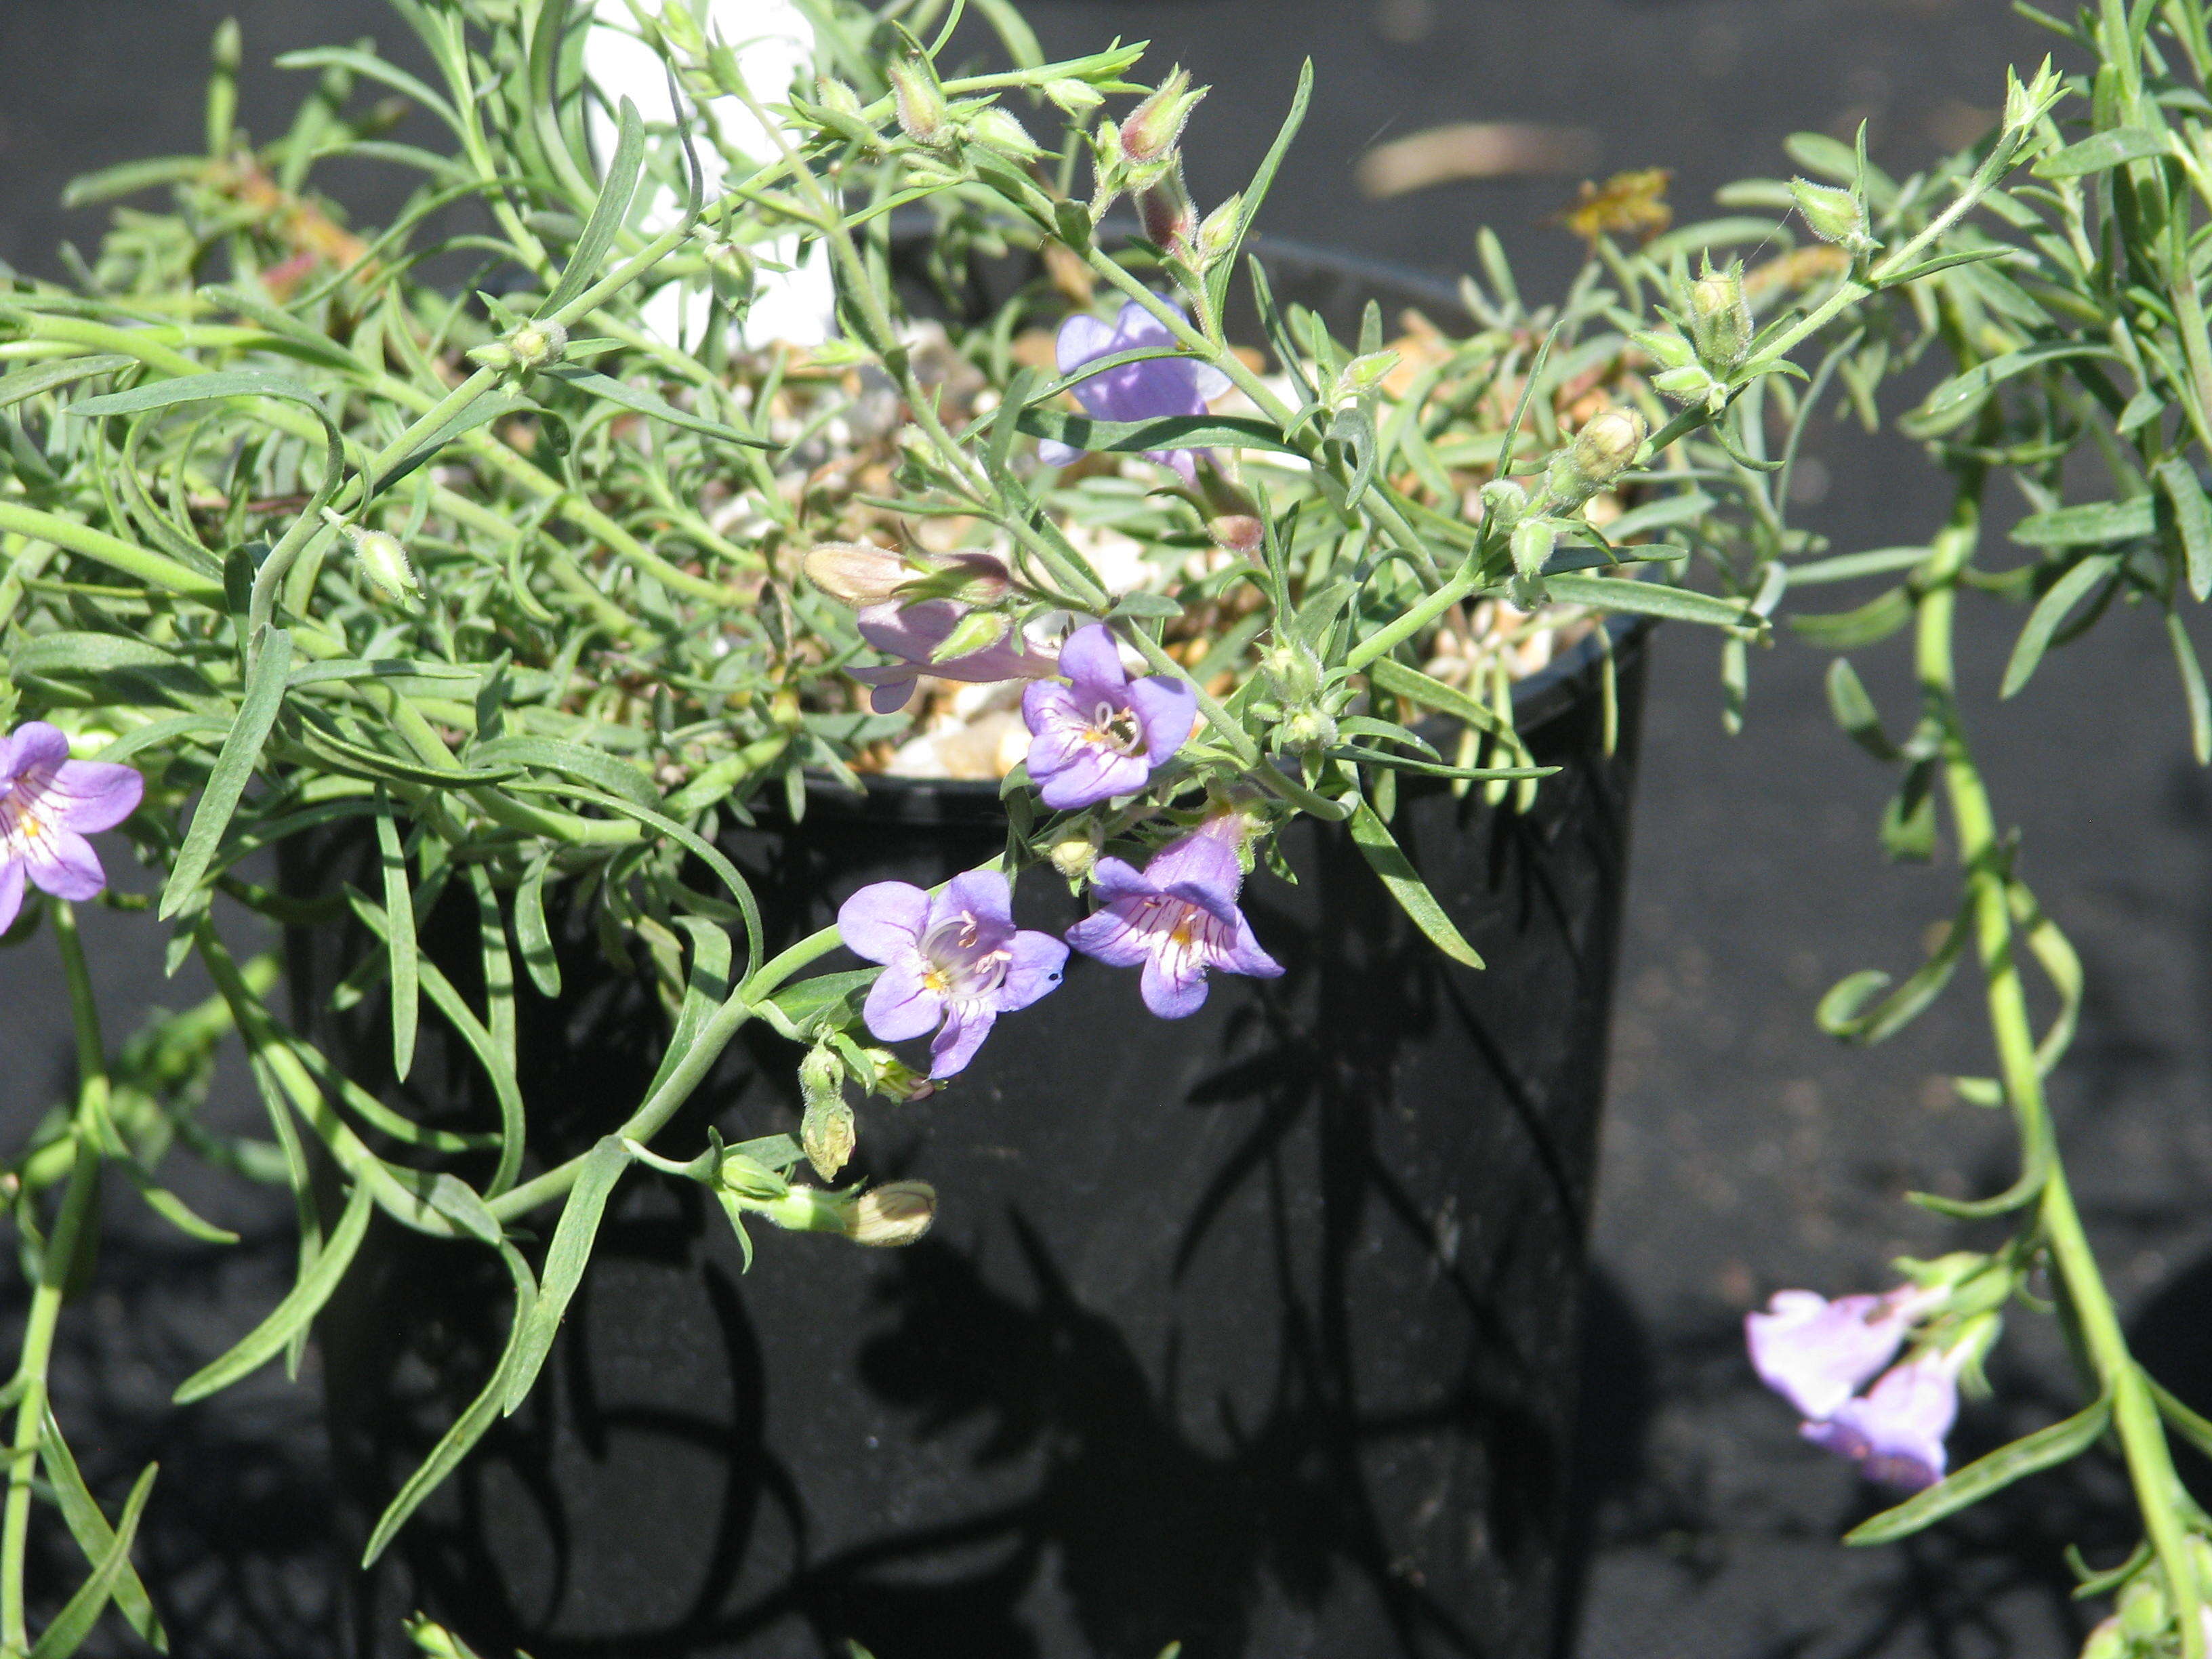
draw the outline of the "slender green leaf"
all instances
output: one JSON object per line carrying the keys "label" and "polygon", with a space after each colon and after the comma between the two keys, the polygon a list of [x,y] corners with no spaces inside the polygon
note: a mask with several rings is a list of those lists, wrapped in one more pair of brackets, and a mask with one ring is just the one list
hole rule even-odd
{"label": "slender green leaf", "polygon": [[2155,528],[2154,506],[2152,497],[2144,495],[2123,501],[2086,503],[2025,517],[2011,530],[2010,539],[2024,546],[2057,548],[2104,544],[2150,535]]}
{"label": "slender green leaf", "polygon": [[1849,659],[1838,657],[1832,662],[1826,678],[1826,691],[1831,710],[1839,727],[1876,759],[1887,762],[1898,759],[1899,753],[1886,734],[1879,713]]}
{"label": "slender green leaf", "polygon": [[565,1202],[543,1267],[539,1291],[515,1344],[514,1362],[507,1373],[502,1413],[511,1415],[527,1396],[550,1351],[573,1295],[580,1284],[609,1197],[633,1160],[617,1136],[608,1136],[599,1141],[583,1158],[579,1176]]}
{"label": "slender green leaf", "polygon": [[[40,1449],[42,1465],[68,1528],[90,1563],[98,1564],[113,1550],[116,1534],[86,1485],[49,1406],[44,1416]],[[125,1559],[115,1582],[112,1597],[133,1631],[159,1652],[169,1650],[167,1637],[140,1577]]]}
{"label": "slender green leaf", "polygon": [[1892,588],[1863,605],[1844,612],[1793,615],[1787,619],[1792,630],[1813,643],[1829,649],[1847,650],[1874,643],[1897,632],[1912,620],[1914,608],[1903,588]]}
{"label": "slender green leaf", "polygon": [[551,738],[526,736],[501,738],[471,746],[467,757],[473,764],[514,764],[556,772],[650,810],[657,810],[662,803],[650,780],[637,768],[602,750]]}
{"label": "slender green leaf", "polygon": [[34,396],[91,377],[131,367],[137,360],[122,355],[103,354],[48,362],[0,378],[0,409],[4,409]]}
{"label": "slender green leaf", "polygon": [[526,970],[540,994],[550,999],[558,999],[562,987],[560,967],[546,917],[544,889],[554,854],[550,848],[532,864],[518,890],[515,908],[516,934]]}
{"label": "slender green leaf", "polygon": [[1872,1000],[1892,982],[1889,975],[1879,970],[1862,970],[1842,980],[1822,998],[1816,1010],[1816,1021],[1831,1036],[1869,1046],[1881,1042],[1911,1022],[1936,999],[1954,973],[1971,933],[1971,899],[1949,924],[1926,962],[1887,997]]}
{"label": "slender green leaf", "polygon": [[419,1014],[418,956],[412,895],[404,851],[387,801],[380,793],[375,819],[386,914],[389,921],[386,941],[394,1078],[404,1082],[410,1073],[416,1044]]}
{"label": "slender green leaf", "polygon": [[243,396],[270,397],[304,405],[329,421],[321,401],[310,389],[296,381],[263,371],[236,369],[148,382],[130,389],[70,404],[67,412],[88,417],[131,414],[193,402]]}
{"label": "slender green leaf", "polygon": [[1966,416],[1995,386],[2020,374],[2052,362],[2087,358],[2117,359],[2118,354],[2109,348],[2072,340],[2045,342],[1990,359],[1940,385],[1906,419],[1918,429],[1933,430]]}
{"label": "slender green leaf", "polygon": [[1641,615],[1725,628],[1742,628],[1757,624],[1741,601],[1723,599],[1650,581],[1607,579],[1568,575],[1544,579],[1553,599],[1559,603],[1577,604],[1610,612]]}
{"label": "slender green leaf", "polygon": [[1031,435],[1062,442],[1075,449],[1097,453],[1126,453],[1192,448],[1253,448],[1303,456],[1304,451],[1284,441],[1272,422],[1252,417],[1202,415],[1170,416],[1136,422],[1107,422],[1069,411],[1031,407],[1020,413],[1019,429]]}
{"label": "slender green leaf", "polygon": [[602,265],[628,217],[644,163],[645,137],[642,118],[629,98],[622,98],[617,114],[617,142],[593,210],[575,244],[564,273],[543,307],[544,315],[555,315],[604,274]]}
{"label": "slender green leaf", "polygon": [[1844,1542],[1856,1546],[1887,1543],[1907,1537],[2026,1477],[2070,1460],[2093,1444],[2104,1431],[2112,1414],[2109,1400],[2100,1399],[2081,1412],[2014,1442],[1960,1469],[1941,1483],[1861,1524],[1845,1536]]}
{"label": "slender green leaf", "polygon": [[384,493],[431,460],[449,445],[463,436],[495,421],[521,413],[537,411],[540,406],[530,399],[508,392],[488,392],[466,404],[374,480],[371,495]]}
{"label": "slender green leaf", "polygon": [[2123,126],[2105,131],[2051,153],[2037,161],[2031,170],[2038,176],[2051,179],[2075,178],[2094,172],[2104,171],[2129,161],[2166,154],[2169,144],[2164,132],[2146,126]]}
{"label": "slender green leaf", "polygon": [[768,450],[776,447],[769,441],[722,422],[679,409],[653,394],[600,373],[573,365],[558,363],[539,372],[565,382],[586,393],[636,412],[725,442]]}
{"label": "slender green leaf", "polygon": [[455,1468],[498,1418],[535,1297],[535,1286],[525,1261],[510,1245],[501,1249],[515,1285],[517,1298],[514,1319],[502,1355],[485,1386],[396,1494],[374,1528],[362,1559],[363,1569],[374,1565],[406,1520]]}
{"label": "slender green leaf", "polygon": [[2168,459],[2155,470],[2158,482],[2171,504],[2184,550],[2187,583],[2193,596],[2201,602],[2212,596],[2212,508],[2189,460],[2179,456]]}
{"label": "slender green leaf", "polygon": [[1408,917],[1446,956],[1470,968],[1481,969],[1484,963],[1451,921],[1371,806],[1363,801],[1355,808],[1348,824],[1354,843]]}
{"label": "slender green leaf", "polygon": [[2009,698],[2023,688],[2041,660],[2057,629],[2068,615],[2099,584],[2111,578],[2120,564],[2118,555],[2094,554],[2084,557],[2055,583],[2035,605],[2017,641],[2000,685],[2000,697]]}
{"label": "slender green leaf", "polygon": [[1206,280],[1217,316],[1223,308],[1238,256],[1306,116],[1311,98],[1316,70],[1310,57],[1303,60],[1294,93],[1277,135],[1245,191],[1238,211],[1235,237],[1209,272]]}
{"label": "slender green leaf", "polygon": [[115,1591],[123,1573],[128,1571],[128,1554],[158,1470],[158,1464],[150,1464],[141,1473],[128,1498],[108,1549],[95,1565],[92,1574],[70,1597],[30,1650],[30,1659],[63,1659],[80,1647]]}
{"label": "slender green leaf", "polygon": [[260,756],[283,700],[293,644],[289,632],[274,629],[265,631],[249,670],[238,715],[211,771],[162,894],[159,914],[164,920],[179,912],[197,892]]}
{"label": "slender green leaf", "polygon": [[366,1231],[374,1205],[367,1182],[356,1182],[337,1224],[307,1270],[274,1310],[233,1348],[179,1385],[172,1397],[175,1403],[186,1404],[213,1394],[275,1358],[296,1331],[305,1328],[331,1296],[347,1270]]}
{"label": "slender green leaf", "polygon": [[2163,618],[2182,680],[2191,731],[2192,750],[2199,765],[2212,764],[2212,703],[2208,702],[2206,682],[2197,653],[2179,616],[2169,611]]}

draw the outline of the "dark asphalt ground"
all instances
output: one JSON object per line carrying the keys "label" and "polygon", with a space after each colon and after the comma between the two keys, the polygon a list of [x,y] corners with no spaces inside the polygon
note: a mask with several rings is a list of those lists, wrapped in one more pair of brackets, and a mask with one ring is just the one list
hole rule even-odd
{"label": "dark asphalt ground", "polygon": [[[1951,908],[1951,873],[1886,866],[1872,835],[1884,780],[1829,724],[1816,653],[1787,643],[1755,660],[1748,730],[1723,739],[1711,642],[1677,629],[1657,642],[1602,1173],[1587,1413],[1595,1554],[1577,1651],[1581,1659],[2059,1659],[2080,1642],[2059,1549],[2077,1538],[2109,1560],[2127,1518],[2101,1468],[2045,1480],[1911,1547],[1851,1554],[1833,1541],[1870,1504],[1849,1474],[1796,1442],[1787,1410],[1756,1389],[1740,1355],[1741,1315],[1784,1285],[1838,1292],[1882,1284],[1890,1256],[1940,1252],[1961,1235],[1901,1201],[1909,1185],[1966,1194],[2010,1178],[2002,1126],[1948,1096],[1947,1074],[1986,1070],[1978,1006],[1966,986],[1885,1050],[1844,1051],[1816,1032],[1812,1004],[1846,971],[1917,963],[1923,931]],[[1146,39],[1216,87],[1188,140],[1201,207],[1241,184],[1268,142],[1304,53],[1322,60],[1313,116],[1268,208],[1269,229],[1446,273],[1461,268],[1479,222],[1498,228],[1533,295],[1556,290],[1577,248],[1545,221],[1572,180],[1451,185],[1380,204],[1361,198],[1352,169],[1367,143],[1446,120],[1519,118],[1588,126],[1601,137],[1601,168],[1668,166],[1685,217],[1728,177],[1785,171],[1779,141],[1798,127],[1847,134],[1865,118],[1877,160],[1905,170],[1969,137],[2001,98],[2002,66],[2045,48],[2000,0],[1041,0],[1030,10],[1049,49],[1076,52],[1110,33]],[[2092,1230],[2144,1350],[2177,1389],[2212,1408],[2212,1139],[2207,866],[2212,860],[2212,785],[2189,763],[2175,679],[2152,617],[2122,612],[2048,662],[2026,695],[1999,712],[1990,694],[2018,617],[1988,605],[1970,612],[1962,660],[1999,812],[2022,829],[2021,871],[2083,953],[2091,987],[2081,1036],[2056,1084],[2060,1132]],[[204,42],[227,10],[246,28],[245,121],[272,130],[300,83],[261,66],[283,48],[398,28],[370,0],[5,0],[0,6],[0,258],[51,273],[58,237],[93,238],[98,222],[53,206],[73,172],[197,143]],[[254,1619],[201,1626],[184,1652],[317,1654],[319,1469],[268,1455],[269,1430],[313,1404],[277,1381],[196,1409],[190,1455],[249,1467],[248,1501],[197,1507],[190,1465],[164,1476],[153,1543],[188,1586],[244,1593]],[[144,1312],[104,1291],[70,1321],[63,1407],[115,1425],[93,1457],[111,1492],[155,1441],[155,1401],[219,1340],[194,1324],[205,1296],[288,1278],[289,1223],[210,1187],[207,1211],[247,1224],[248,1244],[231,1253],[146,1252],[127,1214],[110,1254],[139,1252],[166,1277]],[[1923,539],[1942,514],[1942,485],[1904,445],[1850,441],[1820,434],[1826,488],[1798,510],[1842,550]],[[0,1115],[12,1136],[67,1076],[66,1018],[41,944],[0,959],[9,1064],[0,1069]],[[1968,1453],[2073,1404],[2050,1327],[2019,1316],[1995,1366],[1999,1400],[1969,1407],[1954,1444]],[[194,994],[161,986],[135,921],[100,915],[100,971],[112,1011]],[[1877,693],[1902,708],[1902,661],[1888,648],[1860,663]],[[359,216],[374,222],[389,198],[363,173]],[[276,1561],[232,1585],[232,1562]]]}

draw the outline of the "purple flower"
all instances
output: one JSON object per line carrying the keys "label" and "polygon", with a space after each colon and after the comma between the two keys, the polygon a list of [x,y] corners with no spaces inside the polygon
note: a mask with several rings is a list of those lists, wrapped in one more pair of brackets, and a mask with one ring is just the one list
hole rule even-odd
{"label": "purple flower", "polygon": [[[1217,368],[1192,358],[1163,357],[1127,364],[1080,380],[1072,389],[1086,413],[1101,421],[1129,422],[1206,414],[1208,401],[1228,388],[1228,378]],[[1092,360],[1134,349],[1174,346],[1176,343],[1169,328],[1134,300],[1126,301],[1114,325],[1085,313],[1069,316],[1059,330],[1056,345],[1058,368],[1062,376],[1072,374]],[[1146,458],[1175,469],[1189,483],[1196,482],[1194,454],[1189,450],[1146,451]],[[1039,456],[1048,465],[1064,465],[1084,453],[1056,441],[1043,440]]]}
{"label": "purple flower", "polygon": [[901,659],[886,666],[849,669],[852,677],[872,688],[871,704],[876,714],[890,714],[906,706],[917,679],[923,675],[974,683],[991,683],[1021,678],[1042,678],[1054,672],[1053,662],[1016,641],[1012,635],[985,649],[939,662],[929,659],[968,612],[969,608],[953,600],[939,599],[906,605],[884,602],[860,610],[856,624],[866,642]]}
{"label": "purple flower", "polygon": [[1746,1320],[1747,1341],[1754,1369],[1765,1384],[1791,1403],[1807,1419],[1826,1419],[1894,1358],[1924,1299],[1908,1291],[1848,1297],[1832,1302],[1810,1291],[1784,1290],[1771,1297],[1767,1311],[1750,1314]]}
{"label": "purple flower", "polygon": [[1068,683],[1041,682],[1024,689],[1024,718],[1033,737],[1027,757],[1030,775],[1045,804],[1057,810],[1080,807],[1142,788],[1151,774],[1175,755],[1190,734],[1197,713],[1196,691],[1185,682],[1164,675],[1129,680],[1114,635],[1105,624],[1093,623],[1076,630],[1062,646],[1057,668]]}
{"label": "purple flower", "polygon": [[1867,1479],[1909,1492],[1933,1486],[1943,1477],[1948,1464],[1944,1438],[1955,1420],[1958,1401],[1956,1376],[1966,1352],[1964,1346],[1949,1353],[1928,1349],[1887,1371],[1867,1395],[1845,1401],[1826,1420],[1805,1423],[1800,1429],[1804,1437],[1858,1464]]}
{"label": "purple flower", "polygon": [[125,765],[70,760],[67,736],[51,724],[31,720],[0,741],[0,933],[16,921],[27,883],[58,898],[73,901],[89,899],[106,885],[104,871],[84,833],[111,829],[130,815],[143,799],[143,781],[138,772]]}
{"label": "purple flower", "polygon": [[1285,969],[1260,947],[1237,902],[1243,876],[1237,854],[1218,836],[1216,824],[1241,826],[1233,816],[1184,836],[1156,853],[1141,873],[1118,858],[1100,858],[1093,874],[1094,887],[1105,901],[1102,908],[1069,930],[1065,938],[1078,950],[1113,966],[1142,965],[1140,991],[1147,1008],[1162,1018],[1181,1018],[1195,1012],[1206,999],[1206,973],[1212,969],[1257,977],[1279,977]]}
{"label": "purple flower", "polygon": [[873,884],[855,892],[840,908],[838,922],[842,941],[858,955],[885,965],[866,999],[863,1012],[869,1031],[884,1041],[901,1041],[935,1031],[930,1076],[945,1078],[966,1066],[1000,1014],[1029,1006],[1057,986],[1068,953],[1066,945],[1042,932],[1017,930],[1012,919],[1008,880],[997,872],[970,872],[955,878],[935,896],[902,881]]}

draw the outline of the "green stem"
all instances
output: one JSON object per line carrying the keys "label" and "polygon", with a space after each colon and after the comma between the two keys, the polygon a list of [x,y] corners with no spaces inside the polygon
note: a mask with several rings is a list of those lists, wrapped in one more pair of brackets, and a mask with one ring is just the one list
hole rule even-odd
{"label": "green stem", "polygon": [[[2049,1134],[2043,1075],[2014,942],[2004,856],[1986,786],[1971,755],[1957,706],[1954,644],[1957,585],[1978,538],[1984,472],[1975,465],[1962,469],[1951,520],[1935,539],[1917,617],[1916,665],[1925,711],[1941,732],[1945,784],[1970,894],[1992,1035],[2006,1094],[2025,1139]],[[2147,1532],[2167,1578],[2179,1623],[2183,1659],[2206,1659],[2205,1637],[2198,1615],[2200,1600],[2182,1521],[2182,1490],[2144,1374],[2130,1351],[2054,1147],[2039,1202],[2039,1217],[2056,1274],[2075,1320],[2098,1389],[2113,1401],[2113,1424]]]}
{"label": "green stem", "polygon": [[26,1616],[24,1578],[33,1470],[47,1406],[48,1373],[59,1310],[82,1237],[95,1210],[100,1158],[96,1127],[108,1084],[97,1012],[71,906],[55,900],[50,916],[63,959],[76,1029],[79,1081],[76,1107],[67,1136],[74,1150],[57,1220],[42,1251],[21,1345],[16,1381],[21,1385],[3,1516],[0,1516],[0,1651],[12,1659],[30,1650]]}

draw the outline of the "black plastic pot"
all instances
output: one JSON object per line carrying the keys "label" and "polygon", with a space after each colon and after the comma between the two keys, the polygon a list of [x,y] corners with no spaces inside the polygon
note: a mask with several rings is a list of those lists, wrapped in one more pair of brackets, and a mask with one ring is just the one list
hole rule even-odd
{"label": "black plastic pot", "polygon": [[[1189,1657],[1465,1654],[1540,1659],[1555,1641],[1583,1261],[1642,678],[1642,634],[1616,635],[1620,744],[1605,755],[1594,641],[1519,689],[1519,720],[1539,760],[1563,766],[1522,816],[1430,786],[1402,787],[1395,832],[1489,969],[1452,966],[1410,926],[1340,829],[1303,820],[1283,840],[1297,884],[1255,876],[1246,904],[1283,980],[1217,979],[1200,1015],[1169,1024],[1142,1010],[1134,975],[1079,958],[1048,1000],[1002,1022],[956,1088],[920,1106],[864,1105],[857,1174],[931,1180],[941,1196],[934,1232],[900,1252],[769,1232],[748,1276],[724,1218],[697,1188],[641,1173],[625,1180],[537,1395],[487,1439],[354,1589],[354,1651],[400,1654],[400,1618],[422,1607],[488,1656],[844,1656],[852,1639],[881,1659],[1150,1659],[1176,1640]],[[482,1248],[427,1241],[381,1224],[320,1326],[335,1460],[357,1537],[483,1384],[506,1334],[508,1278]],[[801,823],[725,839],[760,896],[773,950],[829,923],[844,896],[876,879],[933,884],[1000,851],[1006,831],[994,786],[874,781],[864,797],[819,789]],[[558,1004],[524,989],[520,1048],[534,1150],[555,1158],[588,1147],[642,1097],[665,1038],[659,1007],[571,915]],[[797,1125],[796,1048],[752,1026],[658,1144],[675,1154]],[[1265,249],[1278,295],[1316,307],[1349,338],[1369,296],[1451,315],[1451,293],[1359,262],[1276,244]],[[295,1002],[320,1040],[368,1082],[389,1062],[380,1000],[333,1013],[329,990],[368,942],[319,931],[292,940]],[[418,1120],[481,1124],[492,1109],[468,1057],[429,1034],[412,1078],[387,1094]],[[372,882],[365,842],[341,833],[287,853],[295,887]],[[479,981],[473,905],[449,898],[423,939],[467,995]],[[1054,877],[1034,872],[1016,897],[1024,926],[1062,928],[1081,912]]]}
{"label": "black plastic pot", "polygon": [[[1284,980],[1217,978],[1201,1013],[1176,1024],[1145,1013],[1133,975],[1079,959],[1047,1002],[1001,1024],[957,1088],[920,1107],[865,1107],[860,1167],[935,1182],[943,1208],[929,1238],[901,1252],[770,1233],[747,1276],[722,1216],[695,1188],[643,1174],[625,1182],[538,1395],[490,1437],[357,1589],[358,1650],[396,1653],[399,1616],[422,1606],[490,1656],[842,1656],[850,1638],[882,1659],[1152,1658],[1176,1639],[1188,1656],[1543,1655],[1553,1635],[1587,1215],[1622,883],[1643,652],[1634,633],[1619,641],[1621,747],[1603,756],[1594,654],[1586,649],[1524,690],[1524,726],[1539,759],[1563,766],[1525,817],[1426,787],[1402,791],[1396,832],[1490,967],[1480,974],[1447,963],[1400,914],[1340,830],[1303,820],[1284,840],[1298,884],[1255,877],[1248,908]],[[483,1382],[503,1334],[506,1277],[481,1249],[407,1237],[382,1231],[322,1325],[332,1434],[357,1526],[371,1517]],[[824,793],[798,828],[745,832],[728,844],[761,892],[775,940],[810,932],[866,881],[936,882],[999,849],[1004,825],[987,787],[878,783],[862,800]],[[588,1145],[640,1098],[661,1040],[657,1009],[573,937],[560,1005],[526,996],[526,1095],[555,1145]],[[672,1152],[795,1124],[794,1048],[759,1033],[660,1139]],[[387,1039],[374,1006],[329,1015],[327,933],[295,956],[301,1008],[352,1063],[371,1068]],[[411,1111],[463,1110],[465,1065],[433,1048],[409,1086]],[[1060,927],[1077,913],[1058,883],[1032,877],[1017,896],[1024,924]],[[451,970],[466,985],[469,933],[458,927]]]}

